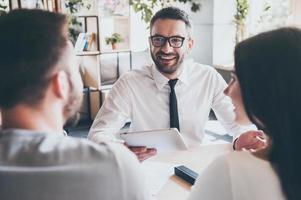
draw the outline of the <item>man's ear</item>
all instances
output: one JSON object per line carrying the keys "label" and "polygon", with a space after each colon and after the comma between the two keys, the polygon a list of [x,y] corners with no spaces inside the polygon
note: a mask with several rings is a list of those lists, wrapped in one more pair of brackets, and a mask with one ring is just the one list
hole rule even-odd
{"label": "man's ear", "polygon": [[150,50],[152,46],[151,40],[150,36],[148,39],[149,45]]}
{"label": "man's ear", "polygon": [[194,45],[194,39],[193,38],[189,38],[188,42],[187,43],[187,49],[185,53],[186,57],[187,56],[191,55],[192,49]]}
{"label": "man's ear", "polygon": [[194,39],[193,38],[189,38],[188,45],[189,52],[191,52],[194,45]]}
{"label": "man's ear", "polygon": [[62,71],[58,71],[52,78],[51,84],[52,82],[52,88],[54,95],[55,95],[59,98],[63,99],[67,99],[68,98],[69,88],[69,84],[68,77],[66,73],[67,72]]}

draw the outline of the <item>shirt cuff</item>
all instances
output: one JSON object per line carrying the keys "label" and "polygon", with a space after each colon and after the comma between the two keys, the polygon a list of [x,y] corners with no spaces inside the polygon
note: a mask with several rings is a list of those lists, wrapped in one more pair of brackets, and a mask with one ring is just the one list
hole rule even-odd
{"label": "shirt cuff", "polygon": [[233,147],[232,145],[233,150],[236,150],[235,145],[238,139],[238,136],[233,142]]}

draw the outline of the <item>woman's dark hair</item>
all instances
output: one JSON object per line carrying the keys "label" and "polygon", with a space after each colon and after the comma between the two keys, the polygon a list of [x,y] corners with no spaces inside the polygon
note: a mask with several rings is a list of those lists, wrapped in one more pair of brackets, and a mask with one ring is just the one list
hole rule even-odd
{"label": "woman's dark hair", "polygon": [[268,158],[278,175],[280,179],[283,191],[288,199],[297,200],[301,200],[301,158],[300,154],[301,130],[301,34],[301,30],[294,28],[283,28],[276,30],[262,33],[246,40],[238,44],[235,49],[235,66],[236,72],[241,89],[243,101],[248,115],[252,122],[265,131],[270,138],[272,144],[270,149]]}
{"label": "woman's dark hair", "polygon": [[54,70],[63,50],[66,48],[68,39],[66,30],[67,19],[65,15],[36,9],[32,10],[22,9],[14,10],[0,17],[0,42],[1,46],[0,51],[0,108],[7,109],[11,108],[18,104],[22,103],[30,105],[36,105],[42,98],[48,85],[49,77]]}

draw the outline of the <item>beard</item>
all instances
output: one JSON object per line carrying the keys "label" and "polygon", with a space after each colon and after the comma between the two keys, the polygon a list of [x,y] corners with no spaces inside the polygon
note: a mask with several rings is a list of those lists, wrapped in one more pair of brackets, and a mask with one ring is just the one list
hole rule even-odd
{"label": "beard", "polygon": [[68,99],[65,106],[64,106],[63,110],[65,118],[65,126],[75,126],[78,122],[80,118],[80,114],[78,112],[82,104],[83,97],[82,92],[82,88],[79,88],[75,87],[74,80],[73,82],[69,76],[69,83],[70,91]]}
{"label": "beard", "polygon": [[[152,51],[151,54],[152,60],[153,60],[158,70],[159,71],[166,74],[173,74],[177,71],[184,60],[184,53],[181,57],[179,54],[175,53],[169,53],[167,54],[161,51],[160,51],[155,54]],[[164,58],[168,58],[169,59],[164,59]],[[167,64],[170,63],[172,64]]]}

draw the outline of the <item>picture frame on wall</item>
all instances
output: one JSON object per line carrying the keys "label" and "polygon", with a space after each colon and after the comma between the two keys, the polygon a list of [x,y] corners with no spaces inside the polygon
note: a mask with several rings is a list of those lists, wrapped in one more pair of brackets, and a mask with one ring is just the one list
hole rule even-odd
{"label": "picture frame on wall", "polygon": [[9,1],[9,10],[16,9],[24,8],[33,9],[43,9],[48,10],[54,12],[59,12],[60,10],[61,4],[60,0],[6,0]]}
{"label": "picture frame on wall", "polygon": [[52,12],[60,12],[62,10],[61,7],[62,2],[59,0],[43,0],[44,8],[46,10],[48,10]]}
{"label": "picture frame on wall", "polygon": [[8,12],[10,9],[10,5],[8,4],[10,4],[9,0],[0,0],[0,14],[1,16],[2,12]]}
{"label": "picture frame on wall", "polygon": [[37,8],[44,9],[43,0],[9,0],[9,4],[10,10],[15,9],[27,8],[30,9]]}

